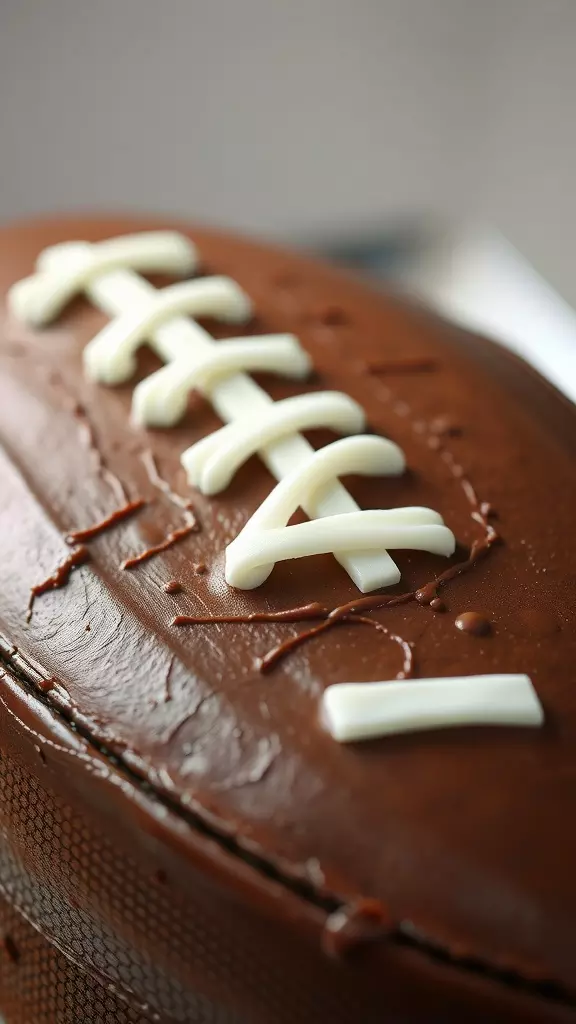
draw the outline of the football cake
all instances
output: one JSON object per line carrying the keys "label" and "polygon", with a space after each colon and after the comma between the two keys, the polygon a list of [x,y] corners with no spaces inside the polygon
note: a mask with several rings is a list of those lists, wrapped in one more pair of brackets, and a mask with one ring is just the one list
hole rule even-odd
{"label": "football cake", "polygon": [[150,1024],[439,1024],[488,1021],[545,1024],[576,1021],[576,548],[574,541],[576,410],[516,356],[314,260],[216,232],[153,221],[71,218],[12,225],[0,233],[0,841],[0,1013],[8,1024]]}

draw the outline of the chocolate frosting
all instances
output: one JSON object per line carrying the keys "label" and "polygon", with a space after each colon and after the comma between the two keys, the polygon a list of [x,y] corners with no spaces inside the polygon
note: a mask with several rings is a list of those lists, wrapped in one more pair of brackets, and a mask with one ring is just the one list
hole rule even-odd
{"label": "chocolate frosting", "polygon": [[[266,866],[288,885],[303,879],[310,901],[341,908],[381,904],[386,927],[369,928],[370,942],[407,941],[495,974],[509,971],[528,987],[552,982],[568,1001],[576,998],[576,692],[571,683],[576,656],[575,409],[519,360],[483,339],[465,334],[313,261],[204,230],[190,230],[208,273],[229,274],[245,288],[258,312],[251,333],[294,331],[312,356],[317,373],[310,387],[344,390],[364,406],[373,429],[402,446],[410,470],[400,478],[345,480],[361,507],[428,506],[440,512],[460,544],[450,565],[422,552],[399,552],[402,583],[365,603],[332,555],[278,564],[264,586],[246,594],[229,589],[223,577],[223,551],[274,484],[259,459],[251,459],[224,493],[211,499],[190,491],[178,460],[182,450],[220,425],[209,404],[193,394],[186,419],[176,429],[149,432],[129,425],[132,384],[108,389],[88,382],[82,371],[81,350],[107,319],[82,298],[50,328],[36,332],[4,316],[0,334],[0,625],[5,659],[35,664],[29,679],[52,682],[43,698],[160,795]],[[352,747],[335,744],[318,717],[319,695],[331,683],[392,678],[406,668],[424,676],[528,672],[546,711],[543,730],[472,728],[401,736]],[[8,228],[0,236],[1,291],[32,271],[36,255],[49,244],[79,238],[93,241],[159,224],[104,219],[48,221]],[[462,609],[481,609],[492,625],[489,635],[472,637],[453,626]],[[315,627],[313,611],[345,608],[349,617],[299,643],[292,638]],[[91,560],[72,559],[64,538],[108,520],[110,527],[83,539]],[[304,386],[262,376],[261,382],[276,400],[300,392]],[[32,591],[54,576],[66,585],[37,592],[29,623],[26,613]],[[159,364],[149,352],[142,352],[138,380]],[[332,438],[320,430],[309,437],[317,446]],[[207,321],[218,338],[234,333]]]}

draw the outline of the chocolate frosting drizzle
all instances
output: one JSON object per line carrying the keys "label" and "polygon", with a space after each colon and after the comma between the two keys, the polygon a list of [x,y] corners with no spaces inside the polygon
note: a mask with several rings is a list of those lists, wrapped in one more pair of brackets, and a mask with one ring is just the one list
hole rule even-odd
{"label": "chocolate frosting drizzle", "polygon": [[140,452],[140,457],[148,476],[150,483],[158,490],[165,495],[169,502],[178,508],[185,510],[188,514],[190,525],[195,518],[193,505],[189,499],[185,498],[174,491],[166,479],[161,476],[155,457],[150,449],[145,449]]}
{"label": "chocolate frosting drizzle", "polygon": [[165,539],[158,544],[149,547],[136,555],[124,560],[121,564],[121,569],[128,570],[134,568],[158,554],[166,550],[187,537],[191,534],[199,531],[199,527],[194,517],[191,515],[191,521],[184,526],[170,532]]}
{"label": "chocolate frosting drizzle", "polygon": [[[303,644],[340,624],[368,626],[383,634],[402,648],[404,664],[395,677],[399,679],[413,678],[415,671],[414,645],[387,629],[383,624],[361,612],[385,609],[414,601],[431,607],[433,611],[445,611],[446,606],[438,594],[439,589],[461,574],[467,572],[486,556],[501,537],[489,520],[495,514],[489,502],[480,500],[474,487],[453,455],[442,443],[435,432],[428,427],[425,434],[434,442],[431,446],[442,458],[461,487],[471,508],[471,517],[482,529],[482,535],[473,541],[467,558],[454,564],[418,589],[394,595],[374,594],[357,598],[349,602],[332,608],[313,602],[301,606],[273,612],[260,612],[241,615],[210,615],[202,616],[179,614],[172,621],[172,625],[179,626],[204,624],[274,622],[300,623],[314,619],[323,620],[318,624],[278,644],[256,662],[262,674],[269,672],[283,659]],[[418,435],[422,435],[424,425],[420,421],[412,427]],[[385,399],[392,397],[386,388]]]}
{"label": "chocolate frosting drizzle", "polygon": [[119,502],[128,502],[128,496],[123,483],[110,469],[100,447],[94,426],[91,421],[87,411],[83,404],[72,399],[72,411],[78,422],[80,437],[84,445],[93,457],[96,469],[102,480],[109,485]]}
{"label": "chocolate frosting drizzle", "polygon": [[145,500],[140,498],[130,502],[117,510],[98,523],[84,529],[73,531],[67,534],[66,541],[71,545],[92,540],[100,534],[121,522],[141,509],[145,504]]}
{"label": "chocolate frosting drizzle", "polygon": [[35,599],[45,593],[53,589],[57,589],[66,585],[73,570],[89,561],[91,556],[89,550],[84,546],[80,546],[73,551],[56,569],[50,576],[40,583],[32,587],[30,593],[30,597],[26,617],[28,622],[31,620]]}

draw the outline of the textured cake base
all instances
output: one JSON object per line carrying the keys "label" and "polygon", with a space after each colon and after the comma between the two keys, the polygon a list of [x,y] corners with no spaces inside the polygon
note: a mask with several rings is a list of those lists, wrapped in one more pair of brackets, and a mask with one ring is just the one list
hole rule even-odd
{"label": "textured cake base", "polygon": [[[154,944],[161,935],[172,968],[179,961],[183,976],[187,975],[187,965],[211,957],[209,948],[193,943],[168,894],[142,877],[141,868],[95,829],[81,810],[56,796],[49,784],[43,785],[25,762],[11,758],[9,749],[0,747],[0,1012],[10,1024],[63,1024],[85,1020],[93,1024],[114,1024],[128,1022],[163,1024],[239,1024],[236,1014],[225,1011],[201,994],[189,989],[155,962]],[[43,761],[38,757],[39,768],[49,777]],[[198,923],[199,913],[188,918]]]}
{"label": "textured cake base", "polygon": [[[316,1024],[320,1010],[334,1024],[380,1024],[382,1016],[373,987],[362,985],[355,972],[326,960],[313,945],[294,943],[289,934],[276,934],[266,918],[248,914],[244,905],[223,897],[220,890],[207,878],[199,880],[192,864],[185,876],[165,846],[140,831],[125,833],[123,817],[107,818],[96,795],[101,782],[108,788],[109,768],[74,736],[77,752],[69,757],[64,726],[54,740],[44,741],[42,720],[32,713],[38,732],[14,713],[25,713],[27,700],[17,681],[0,675],[0,992],[0,1012],[9,1024],[65,1024],[87,1020],[90,1024],[134,1022],[169,1024]],[[118,786],[106,791],[114,799]],[[99,1001],[107,1012],[94,1009]],[[109,811],[110,799],[101,802]]]}
{"label": "textured cake base", "polygon": [[96,1024],[157,1024],[160,1018],[131,1009],[113,993],[64,957],[0,897],[0,934],[2,938],[0,957],[0,1020],[5,1024],[77,1024],[81,1019]]}

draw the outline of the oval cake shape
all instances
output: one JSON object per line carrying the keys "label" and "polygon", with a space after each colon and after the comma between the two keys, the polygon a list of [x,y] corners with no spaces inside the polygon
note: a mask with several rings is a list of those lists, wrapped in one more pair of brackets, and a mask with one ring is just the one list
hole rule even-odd
{"label": "oval cake shape", "polygon": [[[142,231],[177,231],[192,241],[204,274],[232,280],[248,295],[255,317],[247,324],[200,321],[214,339],[293,334],[315,368],[311,381],[260,374],[257,380],[276,403],[313,391],[342,392],[364,410],[370,430],[401,448],[408,470],[397,475],[345,477],[344,484],[361,509],[435,509],[459,544],[450,560],[424,551],[394,551],[401,583],[364,597],[331,553],[278,563],[264,585],[241,592],[226,585],[224,554],[276,483],[259,457],[250,458],[221,493],[209,496],[190,486],[179,456],[223,425],[209,401],[193,393],[183,419],[170,429],[146,429],[131,421],[133,387],[161,366],[148,347],[138,349],[136,377],[108,388],[85,375],[83,350],[111,320],[81,296],[46,327],[27,326],[6,310],[0,333],[0,649],[25,743],[24,705],[79,743],[125,787],[129,804],[145,807],[133,825],[133,859],[144,862],[144,833],[162,850],[179,830],[210,841],[223,892],[269,923],[271,944],[291,950],[295,934],[310,946],[310,992],[317,969],[317,1019],[352,1024],[354,997],[370,991],[359,1022],[402,1020],[576,1020],[576,785],[576,692],[572,683],[576,653],[576,549],[572,540],[576,487],[576,410],[531,369],[490,341],[465,333],[312,259],[216,232],[158,221],[69,218],[10,226],[0,233],[0,292],[32,274],[38,255],[49,246],[80,240],[92,243]],[[328,685],[385,681],[401,673],[425,678],[528,674],[545,713],[543,728],[471,727],[382,737],[365,744],[339,745],[321,720],[321,698]],[[269,1023],[266,998],[238,969],[222,998],[230,1020]],[[361,963],[323,965],[322,929],[330,922],[366,951]],[[457,613],[485,608],[492,629],[473,640],[453,627]],[[86,772],[86,813],[103,830],[107,815],[84,761],[77,759],[76,773]],[[553,617],[559,628],[547,635],[516,626],[528,608]],[[287,991],[277,1021],[311,1020]],[[90,553],[57,572],[72,556],[65,537],[77,535]],[[365,936],[354,907],[376,905]],[[335,441],[332,431],[309,433],[314,448]],[[206,999],[212,998],[208,973],[192,985]],[[242,895],[232,895],[235,860],[243,876]],[[437,614],[428,606],[440,596],[450,614]],[[435,426],[443,417],[458,428],[441,434]],[[420,360],[429,368],[426,373],[402,372]],[[52,766],[51,785],[71,769]],[[154,287],[174,285],[176,278],[156,276]],[[336,1006],[329,985],[348,994]],[[179,1019],[161,1005],[160,1020]]]}

